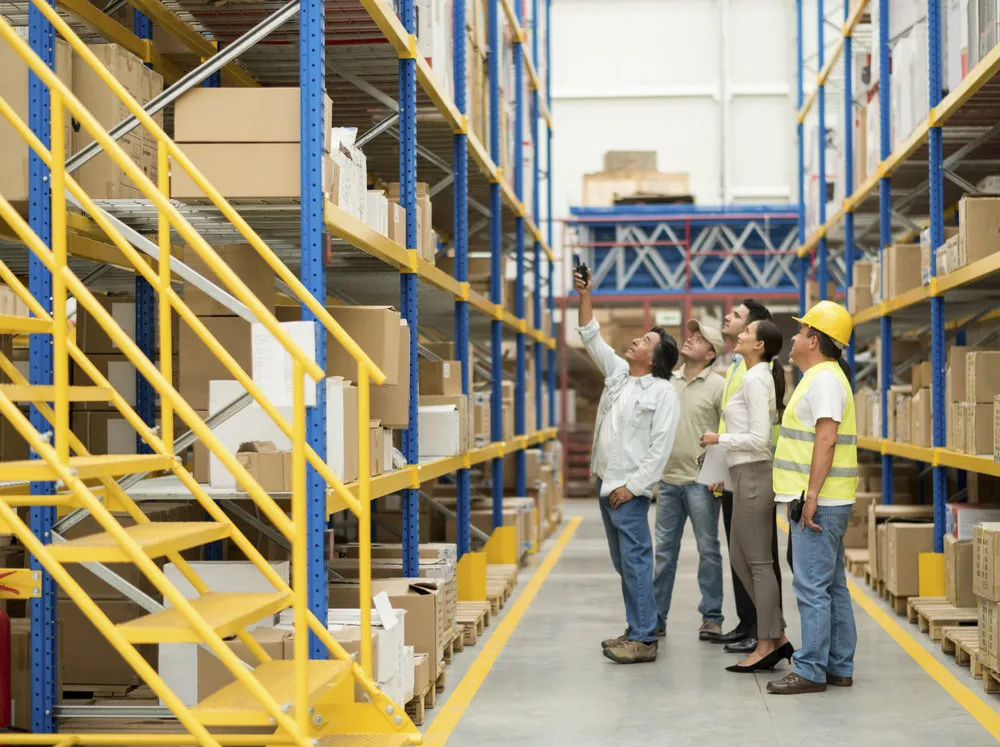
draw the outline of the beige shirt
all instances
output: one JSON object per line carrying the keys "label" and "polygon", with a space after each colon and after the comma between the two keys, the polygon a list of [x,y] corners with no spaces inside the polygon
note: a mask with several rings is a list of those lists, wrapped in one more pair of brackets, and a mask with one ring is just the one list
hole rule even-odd
{"label": "beige shirt", "polygon": [[723,377],[713,371],[711,366],[707,367],[689,382],[683,375],[683,366],[674,372],[671,381],[680,400],[681,410],[672,452],[662,478],[669,485],[687,485],[696,481],[699,470],[698,460],[704,451],[698,443],[704,432],[717,432],[721,413],[721,400],[725,382]]}

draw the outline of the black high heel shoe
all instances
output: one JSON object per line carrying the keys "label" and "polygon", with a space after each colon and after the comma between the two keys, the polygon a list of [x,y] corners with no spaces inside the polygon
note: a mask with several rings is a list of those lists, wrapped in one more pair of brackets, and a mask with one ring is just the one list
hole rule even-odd
{"label": "black high heel shoe", "polygon": [[790,641],[786,643],[757,662],[749,666],[745,666],[738,664],[726,667],[727,671],[739,673],[753,673],[759,671],[769,671],[774,670],[775,666],[783,659],[787,659],[790,663],[795,650]]}

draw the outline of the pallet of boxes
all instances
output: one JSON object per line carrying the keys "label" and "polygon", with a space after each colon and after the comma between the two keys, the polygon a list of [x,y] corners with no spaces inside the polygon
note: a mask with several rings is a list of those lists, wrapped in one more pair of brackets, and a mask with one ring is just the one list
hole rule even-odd
{"label": "pallet of boxes", "polygon": [[1000,693],[1000,522],[977,524],[974,530],[973,553],[973,584],[978,606],[978,648],[977,655],[982,668],[984,691],[992,693]]}

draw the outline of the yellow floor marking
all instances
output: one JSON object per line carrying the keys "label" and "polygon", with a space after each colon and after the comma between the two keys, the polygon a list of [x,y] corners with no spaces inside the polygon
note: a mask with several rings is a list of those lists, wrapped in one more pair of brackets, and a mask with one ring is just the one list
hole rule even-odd
{"label": "yellow floor marking", "polygon": [[424,735],[423,744],[428,747],[442,747],[451,735],[523,616],[535,598],[538,592],[582,521],[582,517],[574,517],[569,522],[543,562],[535,572],[513,606],[489,638],[463,678],[446,702]]}
{"label": "yellow floor marking", "polygon": [[[914,638],[912,634],[891,617],[854,582],[848,577],[847,582],[852,599],[902,647],[905,652],[922,668],[996,739],[1000,742],[1000,715],[964,684]],[[787,534],[789,529],[788,523],[780,517],[777,521],[779,527]]]}

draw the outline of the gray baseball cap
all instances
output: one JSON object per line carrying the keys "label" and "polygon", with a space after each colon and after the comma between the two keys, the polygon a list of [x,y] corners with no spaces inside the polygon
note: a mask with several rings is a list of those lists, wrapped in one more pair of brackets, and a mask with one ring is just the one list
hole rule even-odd
{"label": "gray baseball cap", "polygon": [[726,349],[726,344],[720,330],[717,328],[706,325],[696,319],[692,319],[687,322],[687,328],[689,332],[700,332],[705,339],[712,345],[717,355],[721,355],[725,353]]}

